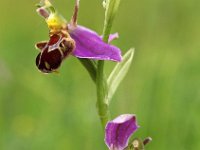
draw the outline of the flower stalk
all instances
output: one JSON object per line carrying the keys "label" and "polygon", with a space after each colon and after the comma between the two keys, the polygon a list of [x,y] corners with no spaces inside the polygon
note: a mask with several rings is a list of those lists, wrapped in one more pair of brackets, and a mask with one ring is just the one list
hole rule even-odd
{"label": "flower stalk", "polygon": [[[104,129],[106,124],[110,119],[110,115],[109,106],[107,98],[108,92],[108,88],[107,81],[104,74],[104,60],[99,60],[97,63],[97,74],[96,78],[97,100],[97,106],[98,112],[101,122],[103,129]],[[109,37],[111,30],[114,18],[118,8],[120,1],[121,0],[107,0],[105,4],[105,16],[103,32],[103,36],[102,38],[105,43],[108,43]]]}
{"label": "flower stalk", "polygon": [[104,129],[106,124],[108,121],[110,116],[109,107],[105,100],[107,96],[107,83],[105,79],[104,72],[104,62],[103,60],[99,60],[97,66],[97,80],[96,84],[97,94],[97,106],[99,117],[100,118],[103,129]]}

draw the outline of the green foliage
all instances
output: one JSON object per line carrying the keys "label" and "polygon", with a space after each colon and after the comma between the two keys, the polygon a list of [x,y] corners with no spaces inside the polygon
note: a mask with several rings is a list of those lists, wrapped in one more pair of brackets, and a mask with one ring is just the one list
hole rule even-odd
{"label": "green foliage", "polygon": [[104,37],[103,35],[103,40],[107,42],[108,38],[109,38],[109,34],[110,34],[114,19],[116,15],[120,2],[120,0],[106,0],[104,6],[105,4],[104,8],[105,6],[105,13],[104,28],[103,33]]}
{"label": "green foliage", "polygon": [[123,57],[121,62],[117,64],[111,73],[107,81],[108,85],[108,93],[107,100],[109,100],[105,103],[109,104],[113,96],[121,82],[123,80],[127,73],[129,69],[132,62],[132,61],[134,54],[134,49],[132,48],[133,49],[128,50],[124,56]]}

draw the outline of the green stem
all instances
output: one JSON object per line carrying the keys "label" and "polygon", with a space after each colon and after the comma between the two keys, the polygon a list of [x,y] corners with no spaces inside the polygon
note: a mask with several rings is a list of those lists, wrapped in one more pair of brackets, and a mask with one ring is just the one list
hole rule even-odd
{"label": "green stem", "polygon": [[107,97],[107,84],[104,74],[104,62],[105,61],[101,60],[99,62],[98,60],[97,69],[97,81],[96,79],[97,83],[96,81],[97,93],[97,106],[98,112],[101,122],[103,128],[104,130],[105,126],[109,119],[110,115],[108,107],[108,104],[104,102],[106,102],[105,98]]}
{"label": "green stem", "polygon": [[[107,80],[104,75],[104,62],[103,60],[99,60],[97,64],[96,80],[97,94],[97,105],[98,113],[104,130],[106,124],[109,120],[110,114],[109,109],[109,105],[106,100],[108,92]],[[108,0],[106,3],[106,8],[104,24],[103,35],[103,41],[107,43],[108,43],[108,40],[112,26],[114,18],[118,8],[120,1],[121,0]]]}
{"label": "green stem", "polygon": [[[100,118],[103,129],[105,129],[105,126],[107,122],[108,122],[110,118],[110,114],[109,107],[108,103],[106,103],[107,93],[108,92],[107,87],[107,80],[104,74],[104,62],[103,60],[99,60],[97,64],[96,84],[97,90],[97,106],[99,117]],[[109,33],[110,35],[110,29],[106,28],[109,26],[104,26],[103,33],[103,41],[107,43],[108,43]]]}
{"label": "green stem", "polygon": [[[104,74],[104,62],[103,60],[99,60],[97,64],[96,84],[97,90],[97,106],[99,117],[100,118],[103,129],[105,129],[105,126],[107,122],[108,122],[110,118],[110,114],[109,107],[108,103],[106,103],[107,93],[108,92],[107,87],[107,80]],[[109,33],[110,35],[110,29],[108,29],[108,26],[104,24],[103,34],[103,38],[102,38],[104,42],[108,43]]]}

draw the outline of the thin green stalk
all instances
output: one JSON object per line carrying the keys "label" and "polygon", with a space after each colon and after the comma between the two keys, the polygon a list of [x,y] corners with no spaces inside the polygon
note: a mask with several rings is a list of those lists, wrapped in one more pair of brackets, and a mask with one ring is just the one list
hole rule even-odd
{"label": "thin green stalk", "polygon": [[98,60],[97,69],[97,81],[96,79],[97,83],[96,81],[97,93],[97,106],[98,112],[101,122],[103,128],[104,130],[105,126],[109,119],[110,115],[108,107],[108,104],[105,103],[106,100],[105,99],[107,96],[107,83],[105,79],[104,72],[104,62],[105,61],[101,60],[99,62]]}
{"label": "thin green stalk", "polygon": [[[107,92],[108,92],[107,87],[107,79],[105,78],[104,71],[104,62],[103,60],[99,60],[97,64],[97,73],[96,80],[97,78],[96,82],[97,92],[97,106],[98,112],[101,122],[103,129],[104,129],[107,122],[109,121],[110,115],[109,107],[107,103],[106,104]],[[104,31],[109,31],[107,32],[103,32],[103,41],[107,43],[108,43],[108,36],[110,32],[109,30],[105,29],[108,26],[104,26]]]}
{"label": "thin green stalk", "polygon": [[[108,91],[107,80],[105,77],[104,72],[104,62],[103,60],[99,60],[97,64],[96,84],[97,90],[97,105],[98,113],[104,130],[106,124],[109,120],[110,114],[109,110],[109,106],[107,98]],[[106,10],[105,15],[104,25],[103,34],[103,40],[104,42],[108,43],[108,40],[113,22],[114,19],[119,6],[120,0],[107,0],[105,6]]]}

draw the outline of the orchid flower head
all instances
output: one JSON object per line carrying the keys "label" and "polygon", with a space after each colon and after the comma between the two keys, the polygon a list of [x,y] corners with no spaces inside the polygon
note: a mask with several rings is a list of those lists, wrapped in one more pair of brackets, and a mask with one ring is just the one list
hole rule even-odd
{"label": "orchid flower head", "polygon": [[[69,23],[60,15],[49,1],[50,0],[42,0],[38,7],[37,11],[45,20],[48,26],[49,30],[49,41],[43,41],[36,44],[36,46],[40,51],[36,59],[36,64],[39,70],[45,73],[50,73],[56,71],[60,66],[64,59],[71,55],[72,55],[78,58],[101,60],[121,61],[121,50],[117,47],[104,42],[101,37],[96,32],[92,30],[77,24],[78,13],[79,7],[79,0],[76,0],[74,11],[73,15]],[[117,33],[109,36],[110,41],[118,37]]]}

